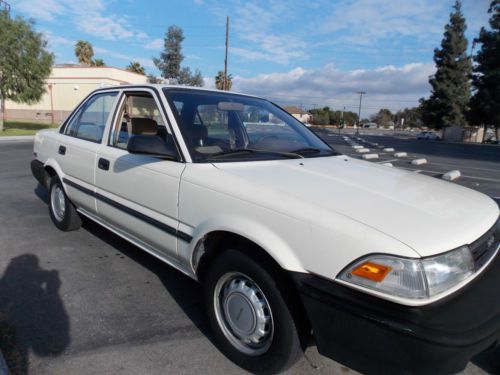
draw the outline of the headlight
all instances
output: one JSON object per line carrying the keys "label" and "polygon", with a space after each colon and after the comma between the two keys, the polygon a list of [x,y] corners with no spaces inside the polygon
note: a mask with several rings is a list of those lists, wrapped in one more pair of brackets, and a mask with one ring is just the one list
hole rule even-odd
{"label": "headlight", "polygon": [[474,271],[474,264],[470,250],[466,245],[455,250],[437,256],[419,259],[403,258],[387,255],[372,255],[357,261],[349,266],[339,274],[338,278],[344,281],[395,296],[413,299],[422,299],[432,297],[454,286],[471,275]]}

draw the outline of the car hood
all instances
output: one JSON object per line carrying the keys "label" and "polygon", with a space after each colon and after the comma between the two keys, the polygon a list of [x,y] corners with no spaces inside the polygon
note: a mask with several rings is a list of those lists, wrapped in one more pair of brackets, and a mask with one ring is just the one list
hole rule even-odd
{"label": "car hood", "polygon": [[[216,167],[224,172],[248,181],[249,185],[257,189],[250,189],[239,193],[241,198],[257,202],[288,214],[296,207],[309,207],[306,214],[299,212],[293,212],[294,216],[301,217],[314,225],[335,226],[332,216],[325,215],[325,211],[345,216],[384,233],[396,239],[410,247],[422,256],[434,255],[472,242],[486,232],[497,220],[499,213],[498,207],[492,199],[481,193],[449,182],[411,172],[354,159],[341,155],[341,156],[272,161],[225,163],[216,163]],[[278,191],[279,201],[266,201],[265,191]]]}

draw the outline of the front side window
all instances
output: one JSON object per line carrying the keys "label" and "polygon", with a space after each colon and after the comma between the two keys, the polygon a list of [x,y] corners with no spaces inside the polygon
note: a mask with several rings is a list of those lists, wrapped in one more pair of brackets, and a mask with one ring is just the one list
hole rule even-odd
{"label": "front side window", "polygon": [[111,92],[107,93],[101,93],[93,96],[84,104],[74,116],[66,128],[65,134],[93,142],[101,142],[104,131],[107,121],[116,99],[117,93],[115,92]]}
{"label": "front side window", "polygon": [[171,143],[173,146],[173,138],[168,132],[159,108],[155,100],[151,94],[147,92],[135,92],[131,93],[125,93],[125,97],[118,113],[117,120],[113,127],[109,143],[111,146],[123,149],[127,149],[128,140],[135,135],[153,135],[158,136],[163,139],[166,143]]}
{"label": "front side window", "polygon": [[192,158],[196,162],[259,160],[327,156],[338,154],[295,118],[268,101],[262,99],[233,94],[204,91],[193,91],[178,89],[163,89],[173,111]]}

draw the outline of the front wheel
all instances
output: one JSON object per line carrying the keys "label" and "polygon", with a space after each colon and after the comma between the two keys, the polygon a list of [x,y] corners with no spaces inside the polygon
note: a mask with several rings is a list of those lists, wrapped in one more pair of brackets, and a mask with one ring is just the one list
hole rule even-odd
{"label": "front wheel", "polygon": [[253,373],[276,373],[285,370],[293,365],[301,356],[302,352],[296,323],[284,296],[280,291],[280,287],[273,277],[252,258],[236,250],[227,250],[217,257],[210,266],[204,282],[205,294],[205,301],[210,322],[215,336],[216,342],[223,353],[231,360],[243,368]]}
{"label": "front wheel", "polygon": [[69,200],[65,192],[59,177],[52,177],[49,187],[49,214],[55,226],[62,231],[69,231],[79,229],[82,223],[80,216],[73,205]]}

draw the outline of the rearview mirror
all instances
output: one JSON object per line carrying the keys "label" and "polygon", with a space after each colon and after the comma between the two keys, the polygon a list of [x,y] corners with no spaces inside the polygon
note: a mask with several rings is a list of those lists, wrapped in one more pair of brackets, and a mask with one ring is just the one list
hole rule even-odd
{"label": "rearview mirror", "polygon": [[232,102],[219,102],[217,107],[219,111],[242,111],[244,110],[244,106],[242,103]]}
{"label": "rearview mirror", "polygon": [[129,140],[127,146],[127,151],[132,154],[141,154],[173,160],[178,160],[177,150],[172,146],[167,145],[165,141],[158,136],[154,135],[133,135]]}

